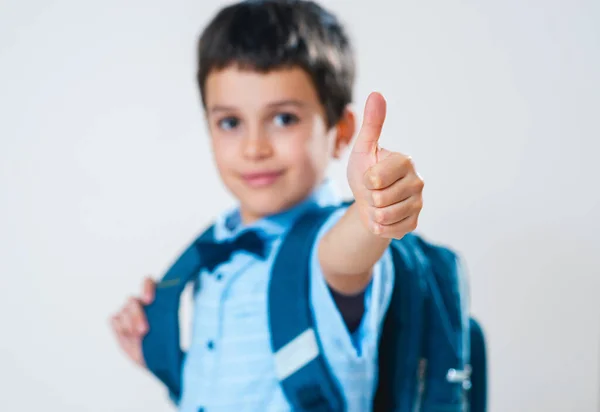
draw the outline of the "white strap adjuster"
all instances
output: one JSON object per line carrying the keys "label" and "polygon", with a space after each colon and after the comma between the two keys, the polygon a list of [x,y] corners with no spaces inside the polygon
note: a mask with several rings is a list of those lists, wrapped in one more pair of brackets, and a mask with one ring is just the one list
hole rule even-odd
{"label": "white strap adjuster", "polygon": [[464,370],[458,370],[453,368],[448,370],[446,377],[447,381],[451,383],[462,383],[463,389],[467,390],[471,388],[471,383],[470,379],[471,373],[471,366],[467,364]]}

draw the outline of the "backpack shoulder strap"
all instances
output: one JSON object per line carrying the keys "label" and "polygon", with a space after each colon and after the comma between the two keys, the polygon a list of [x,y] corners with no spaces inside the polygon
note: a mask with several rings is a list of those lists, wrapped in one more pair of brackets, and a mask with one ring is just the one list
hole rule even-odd
{"label": "backpack shoulder strap", "polygon": [[378,386],[373,407],[375,412],[383,412],[394,411],[411,412],[419,409],[414,406],[420,389],[418,378],[421,364],[420,360],[423,344],[423,324],[425,315],[426,293],[425,273],[423,263],[415,251],[416,242],[414,235],[408,234],[401,239],[392,241],[391,246],[391,251],[395,275],[394,286],[390,303],[384,319],[379,346],[379,373]]}
{"label": "backpack shoulder strap", "polygon": [[211,226],[181,254],[156,286],[154,302],[144,308],[149,327],[149,331],[142,341],[142,350],[146,366],[168,389],[173,400],[177,401],[181,395],[181,373],[184,355],[180,343],[179,308],[181,295],[187,284],[197,276],[202,266],[201,256],[196,246],[197,241],[211,241],[214,236],[214,226]]}
{"label": "backpack shoulder strap", "polygon": [[292,228],[284,240],[273,267],[269,287],[269,316],[271,343],[277,374],[286,397],[295,412],[341,412],[345,410],[344,398],[330,371],[322,353],[310,305],[309,282],[310,254],[319,230],[328,217],[338,208],[330,207],[311,211],[300,218]]}
{"label": "backpack shoulder strap", "polygon": [[428,301],[426,323],[426,336],[423,356],[427,359],[423,398],[423,411],[436,410],[443,406],[449,411],[461,412],[465,410],[466,398],[466,390],[470,388],[469,353],[469,314],[467,298],[466,280],[457,255],[450,249],[430,243],[417,236],[418,250],[427,268],[426,275]]}

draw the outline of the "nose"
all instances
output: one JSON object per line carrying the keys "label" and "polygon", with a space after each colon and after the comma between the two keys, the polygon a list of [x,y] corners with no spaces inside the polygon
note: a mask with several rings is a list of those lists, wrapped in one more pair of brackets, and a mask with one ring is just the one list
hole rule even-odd
{"label": "nose", "polygon": [[270,140],[267,134],[261,130],[257,129],[252,131],[249,135],[244,138],[243,149],[243,153],[244,157],[250,160],[261,160],[272,156],[273,152],[273,148]]}

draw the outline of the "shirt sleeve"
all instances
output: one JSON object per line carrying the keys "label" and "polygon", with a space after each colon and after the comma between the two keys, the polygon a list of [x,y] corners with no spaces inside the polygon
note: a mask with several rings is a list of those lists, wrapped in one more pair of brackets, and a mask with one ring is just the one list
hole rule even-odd
{"label": "shirt sleeve", "polygon": [[321,239],[337,222],[345,212],[345,207],[333,213],[327,220],[320,229],[313,246],[310,258],[310,298],[318,335],[322,346],[344,351],[348,355],[359,357],[366,352],[376,351],[382,323],[390,301],[393,288],[394,276],[390,250],[386,250],[380,260],[374,265],[372,278],[364,293],[364,312],[358,327],[352,334],[349,330],[326,282],[323,273],[318,257],[318,245]]}

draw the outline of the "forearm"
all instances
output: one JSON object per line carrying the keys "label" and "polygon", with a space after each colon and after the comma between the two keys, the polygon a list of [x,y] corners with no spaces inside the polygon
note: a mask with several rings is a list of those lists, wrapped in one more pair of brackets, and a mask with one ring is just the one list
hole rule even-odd
{"label": "forearm", "polygon": [[369,231],[365,224],[361,221],[357,204],[353,203],[340,219],[322,238],[318,247],[319,259],[324,276],[330,287],[341,293],[349,295],[357,294],[364,290],[371,280],[373,266],[379,260],[390,243],[390,239],[386,239],[378,236]]}

